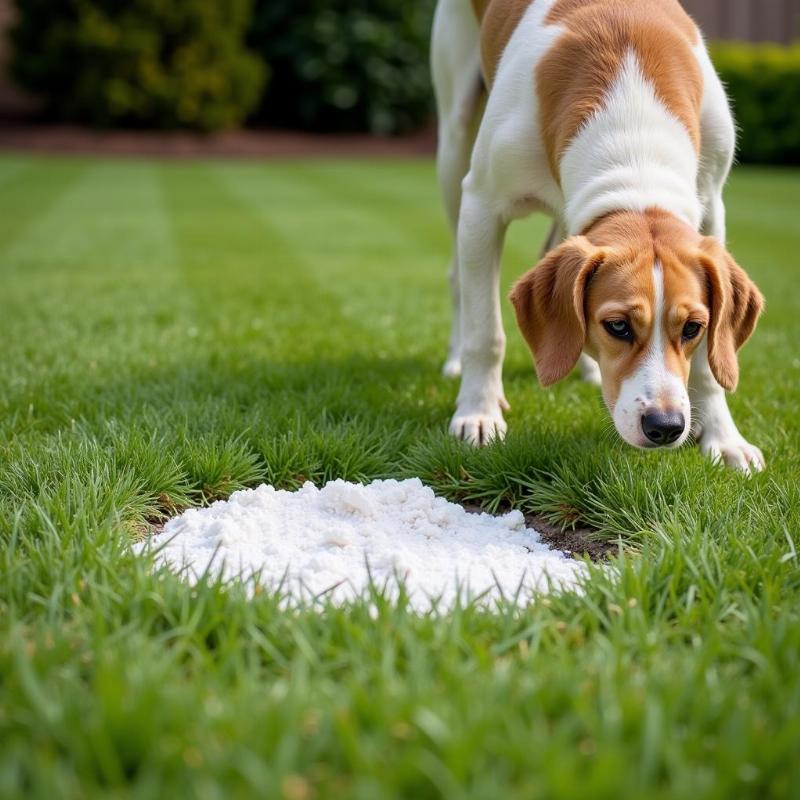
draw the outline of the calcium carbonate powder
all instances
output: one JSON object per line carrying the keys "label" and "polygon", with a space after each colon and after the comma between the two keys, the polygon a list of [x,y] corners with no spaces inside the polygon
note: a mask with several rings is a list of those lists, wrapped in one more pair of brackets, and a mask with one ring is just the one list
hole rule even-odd
{"label": "calcium carbonate powder", "polygon": [[166,524],[163,532],[142,547],[157,547],[156,563],[176,569],[192,583],[205,572],[227,578],[254,578],[267,590],[280,587],[289,600],[305,601],[322,596],[339,604],[362,595],[372,582],[396,598],[399,579],[404,583],[414,609],[425,612],[438,597],[438,608],[450,608],[459,596],[489,604],[503,597],[529,603],[536,593],[578,587],[586,567],[544,544],[535,530],[526,528],[523,515],[517,510],[501,516],[468,513],[461,507],[437,496],[418,479],[377,481],[364,485],[335,480],[320,489],[308,482],[296,492],[277,490],[267,485],[234,493],[230,498],[203,509],[190,509]]}

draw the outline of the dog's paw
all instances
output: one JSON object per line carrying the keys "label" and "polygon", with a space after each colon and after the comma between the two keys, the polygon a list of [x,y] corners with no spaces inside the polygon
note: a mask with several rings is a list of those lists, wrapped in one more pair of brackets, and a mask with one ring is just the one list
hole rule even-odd
{"label": "dog's paw", "polygon": [[503,417],[502,412],[499,407],[495,413],[463,413],[457,411],[450,424],[450,433],[474,446],[484,446],[496,440],[504,440],[507,430],[507,425]]}
{"label": "dog's paw", "polygon": [[456,378],[460,377],[462,371],[460,358],[457,356],[449,356],[443,365],[442,372],[443,376],[449,378]]}
{"label": "dog's paw", "polygon": [[700,442],[701,451],[714,462],[724,464],[729,467],[740,471],[748,475],[762,471],[765,467],[764,457],[760,449],[750,444],[741,437],[726,439],[710,437],[703,437]]}

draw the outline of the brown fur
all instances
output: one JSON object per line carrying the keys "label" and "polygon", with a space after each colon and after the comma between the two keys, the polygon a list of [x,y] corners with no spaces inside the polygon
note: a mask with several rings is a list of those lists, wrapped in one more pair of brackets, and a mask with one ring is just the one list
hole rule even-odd
{"label": "brown fur", "polygon": [[473,10],[478,21],[482,21],[485,12],[491,1],[492,0],[471,0]]}
{"label": "brown fur", "polygon": [[[546,386],[564,377],[574,366],[583,348],[600,362],[606,400],[613,408],[623,380],[635,371],[648,349],[653,331],[655,295],[652,267],[657,260],[664,270],[665,334],[667,368],[687,384],[691,357],[702,337],[684,343],[681,333],[687,321],[696,321],[708,328],[710,365],[718,382],[727,389],[734,389],[738,375],[735,352],[752,333],[763,304],[760,293],[744,272],[715,240],[702,237],[675,217],[658,209],[643,213],[617,212],[599,221],[583,236],[570,239],[519,280],[510,295],[521,331],[533,352],[540,382]],[[605,319],[627,319],[635,332],[633,344],[610,337],[603,327]]]}
{"label": "brown fur", "polygon": [[549,14],[548,21],[566,27],[567,31],[556,42],[537,67],[537,81],[543,137],[554,178],[559,179],[558,165],[562,154],[586,120],[601,107],[604,98],[620,69],[626,53],[633,49],[643,72],[664,104],[686,128],[696,148],[700,145],[699,112],[702,93],[702,75],[691,48],[700,40],[696,26],[675,0],[559,0]]}
{"label": "brown fur", "polygon": [[594,248],[585,237],[574,237],[547,255],[539,265],[517,282],[510,296],[521,332],[534,355],[538,377],[543,386],[548,386],[563,378],[575,365],[583,349],[586,338],[586,319],[584,313],[584,292],[595,268],[601,264],[607,255],[602,249]]}
{"label": "brown fur", "polygon": [[487,86],[491,86],[502,54],[524,13],[534,0],[472,0],[473,8],[481,25],[481,59],[483,75]]}
{"label": "brown fur", "polygon": [[709,288],[709,305],[711,309],[711,321],[708,332],[709,363],[718,383],[730,391],[735,389],[738,382],[739,373],[736,352],[751,337],[764,305],[763,296],[744,271],[714,237],[707,237],[702,241],[700,263],[705,272]]}

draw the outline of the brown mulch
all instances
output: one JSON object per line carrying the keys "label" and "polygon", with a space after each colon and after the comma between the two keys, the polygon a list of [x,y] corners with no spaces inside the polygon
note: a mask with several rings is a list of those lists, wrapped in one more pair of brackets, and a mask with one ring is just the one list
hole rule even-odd
{"label": "brown mulch", "polygon": [[33,153],[180,158],[244,158],[287,159],[311,157],[377,157],[396,158],[429,156],[435,152],[436,134],[432,126],[410,135],[397,137],[382,137],[360,134],[315,134],[291,131],[267,130],[245,130],[206,134],[183,132],[137,131],[100,131],[76,126],[40,124],[24,121],[2,120],[0,124],[0,151]]}

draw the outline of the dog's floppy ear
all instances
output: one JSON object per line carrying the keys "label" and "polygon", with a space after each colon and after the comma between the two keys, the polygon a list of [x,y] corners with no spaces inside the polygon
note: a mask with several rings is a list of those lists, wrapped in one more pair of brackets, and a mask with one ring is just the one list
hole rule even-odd
{"label": "dog's floppy ear", "polygon": [[763,296],[745,272],[719,242],[712,237],[704,237],[701,246],[700,263],[706,274],[710,297],[710,321],[708,333],[708,358],[710,367],[718,383],[729,391],[734,391],[738,382],[739,373],[736,352],[749,338],[753,332],[764,305]]}
{"label": "dog's floppy ear", "polygon": [[591,244],[585,237],[577,236],[571,238],[545,256],[539,264],[518,280],[510,295],[519,327],[533,354],[538,377],[542,386],[549,386],[566,376],[576,364],[584,347],[586,335],[586,323],[584,309],[585,290],[589,280],[605,258],[605,252]]}

